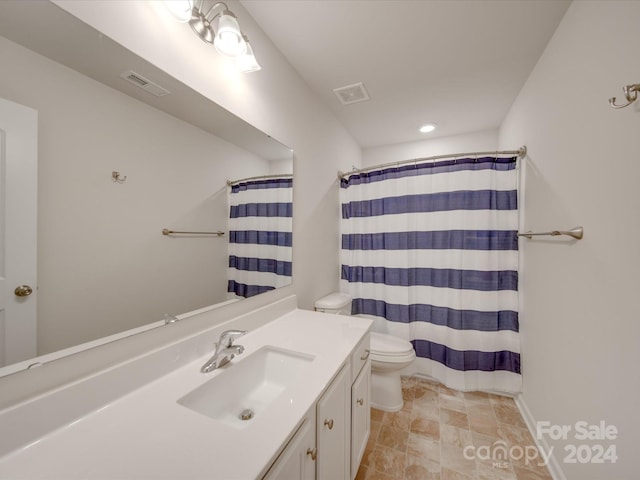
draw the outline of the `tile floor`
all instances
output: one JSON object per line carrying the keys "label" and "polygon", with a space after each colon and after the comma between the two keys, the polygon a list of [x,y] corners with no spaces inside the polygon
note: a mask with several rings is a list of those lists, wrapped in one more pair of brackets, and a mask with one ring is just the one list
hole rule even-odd
{"label": "tile floor", "polygon": [[[403,377],[402,381],[405,404],[400,412],[392,413],[371,409],[371,433],[356,480],[551,480],[552,478],[539,457],[534,460],[527,460],[523,454],[528,449],[530,456],[537,454],[533,449],[535,444],[525,424],[513,399],[479,392],[464,393],[415,377]],[[506,451],[506,456],[501,457],[498,453]]]}

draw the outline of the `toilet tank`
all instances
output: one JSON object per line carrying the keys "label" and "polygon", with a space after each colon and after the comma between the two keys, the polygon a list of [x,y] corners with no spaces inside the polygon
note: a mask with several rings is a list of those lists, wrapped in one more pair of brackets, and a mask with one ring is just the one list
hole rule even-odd
{"label": "toilet tank", "polygon": [[314,307],[315,311],[344,315],[351,315],[351,296],[345,293],[335,292],[321,298],[315,302]]}

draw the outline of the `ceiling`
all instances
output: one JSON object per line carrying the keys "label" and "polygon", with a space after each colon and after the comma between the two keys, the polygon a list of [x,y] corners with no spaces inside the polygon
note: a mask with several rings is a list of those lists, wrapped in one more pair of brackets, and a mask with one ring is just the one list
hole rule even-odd
{"label": "ceiling", "polygon": [[[363,148],[422,140],[498,128],[550,39],[569,5],[571,0],[241,0],[242,4],[315,93],[328,107]],[[342,105],[332,89],[363,82],[370,97],[369,101]],[[419,133],[418,128],[425,123],[436,123],[439,127],[430,134]],[[256,56],[260,60],[260,45],[254,45]]]}

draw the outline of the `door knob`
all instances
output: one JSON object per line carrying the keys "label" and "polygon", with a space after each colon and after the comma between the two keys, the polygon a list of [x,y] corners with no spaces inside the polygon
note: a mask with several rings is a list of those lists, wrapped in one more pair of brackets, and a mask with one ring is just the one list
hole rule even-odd
{"label": "door knob", "polygon": [[16,296],[21,297],[25,297],[30,295],[33,291],[31,287],[27,285],[21,285],[17,287],[16,288],[14,292]]}

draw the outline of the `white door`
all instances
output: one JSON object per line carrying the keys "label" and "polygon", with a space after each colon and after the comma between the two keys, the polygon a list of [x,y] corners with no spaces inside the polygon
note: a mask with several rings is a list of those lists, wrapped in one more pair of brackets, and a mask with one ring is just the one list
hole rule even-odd
{"label": "white door", "polygon": [[36,278],[37,192],[37,111],[0,98],[0,367],[31,358],[36,355]]}

